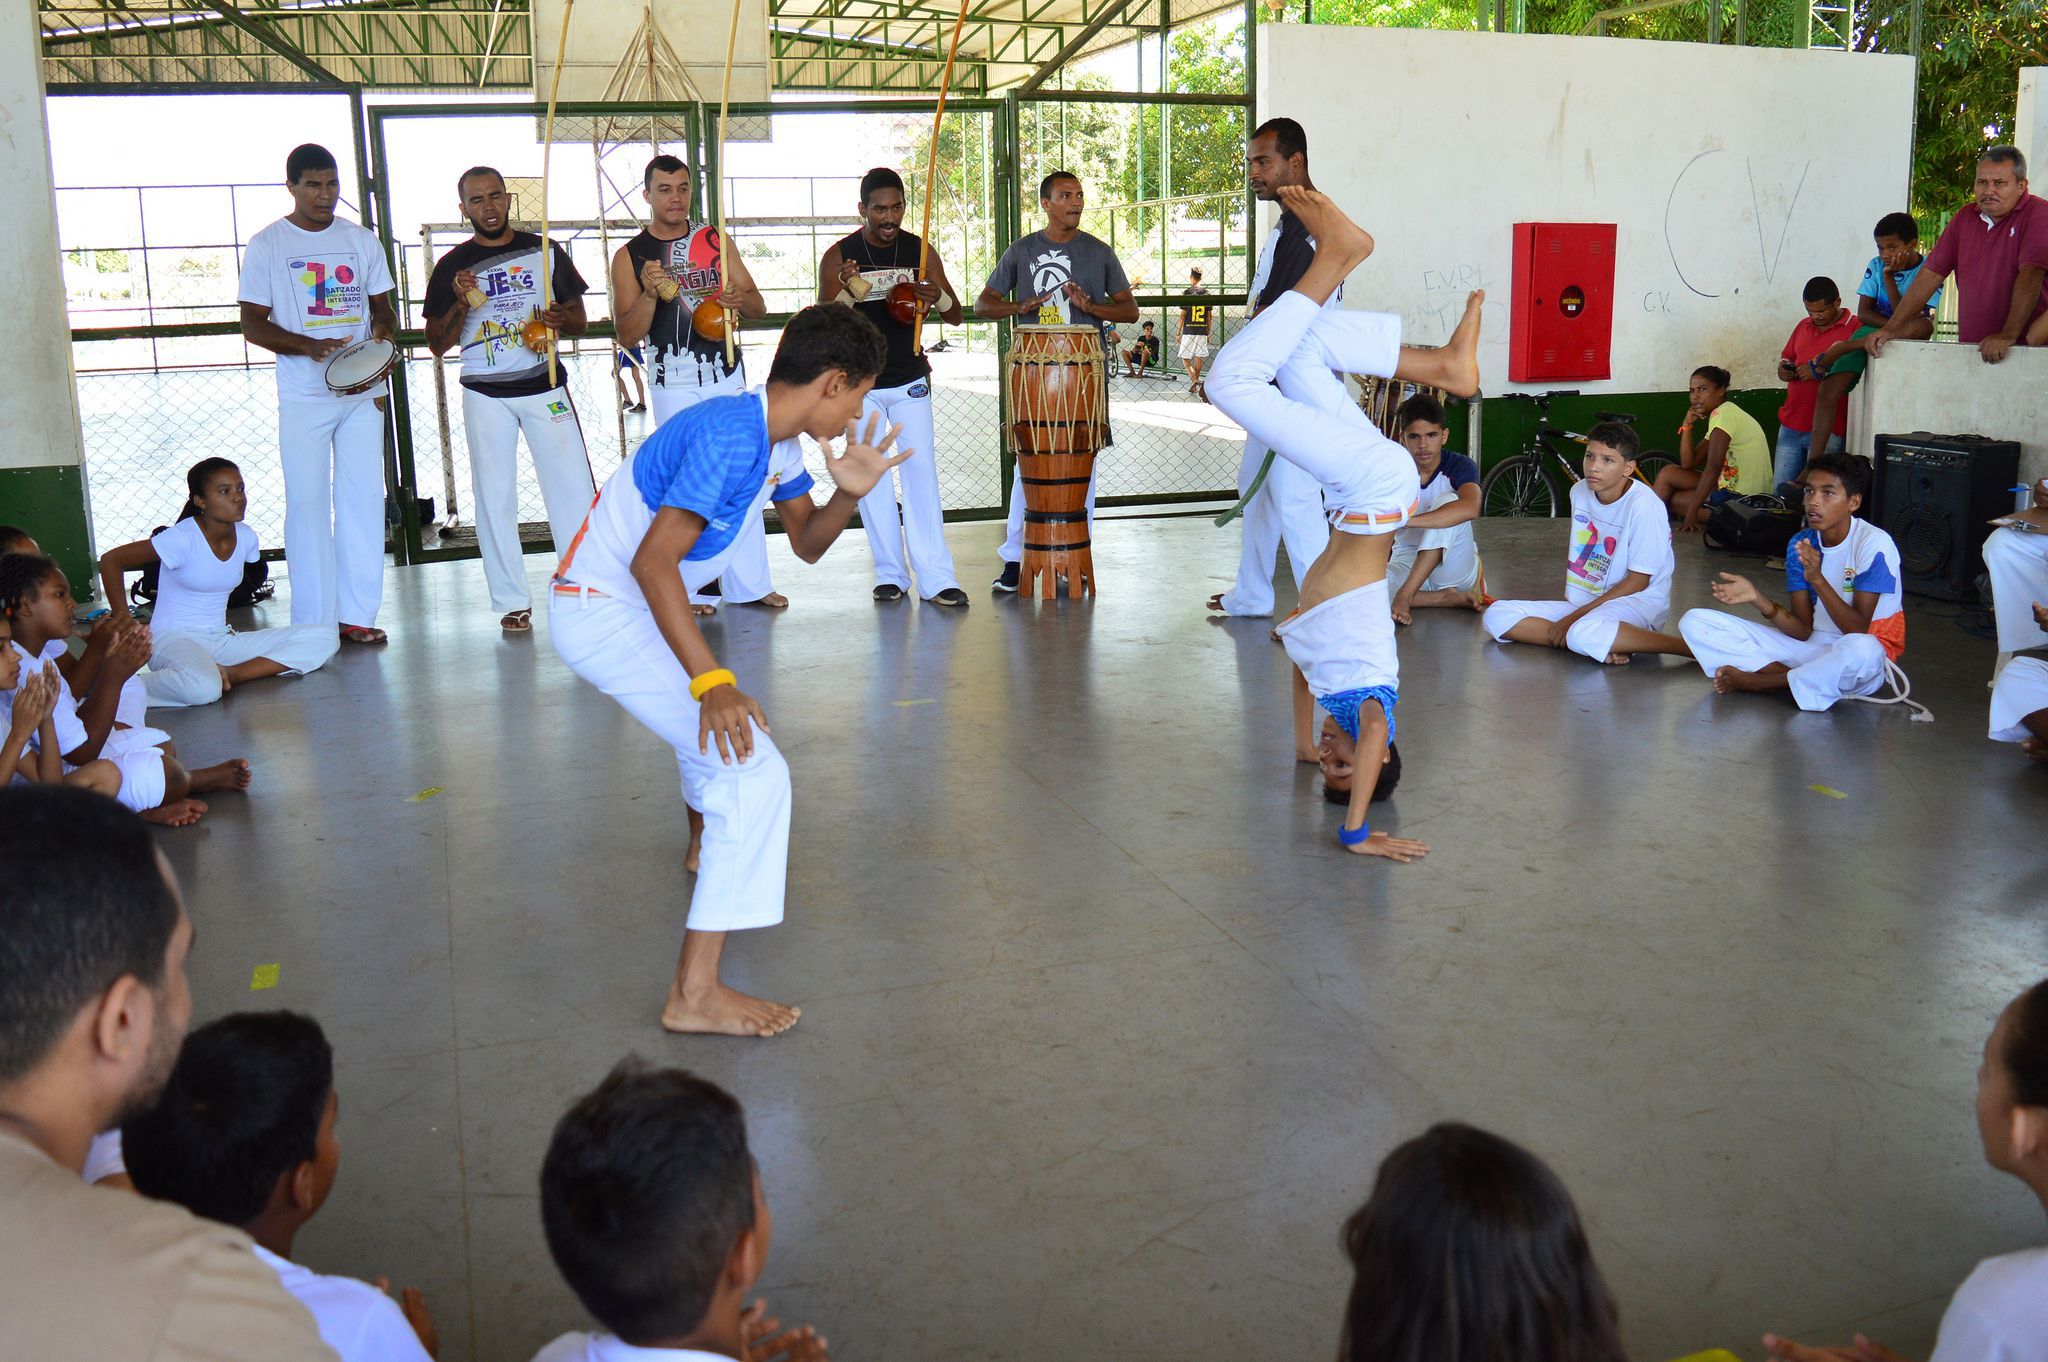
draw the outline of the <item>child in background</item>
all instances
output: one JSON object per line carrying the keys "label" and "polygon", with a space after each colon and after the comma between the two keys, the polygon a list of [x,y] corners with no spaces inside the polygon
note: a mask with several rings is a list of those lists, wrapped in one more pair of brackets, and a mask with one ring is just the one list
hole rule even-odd
{"label": "child in background", "polygon": [[[130,618],[121,624],[108,617],[90,630],[83,653],[74,656],[62,642],[45,652],[45,660],[54,660],[75,698],[88,697],[98,680],[100,666],[110,648],[126,629],[142,627]],[[129,676],[120,685],[115,720],[118,727],[140,728],[146,725],[147,691],[139,676]],[[24,529],[9,525],[0,525],[0,557],[17,553],[42,556],[41,546]]]}
{"label": "child in background", "polygon": [[1682,641],[1661,632],[1669,610],[1670,583],[1675,564],[1669,519],[1656,493],[1635,476],[1638,438],[1629,425],[1603,421],[1588,434],[1582,479],[1570,492],[1571,521],[1564,600],[1500,600],[1487,607],[1481,625],[1495,640],[1570,650],[1595,661],[1619,666],[1638,652],[1684,654]]}
{"label": "child in background", "polygon": [[[1756,607],[1763,624],[1712,609],[1693,609],[1680,618],[1680,634],[1719,693],[1790,691],[1801,710],[1824,711],[1842,698],[1870,698],[1892,676],[1903,700],[1906,689],[1894,663],[1904,650],[1906,625],[1899,579],[1899,554],[1893,539],[1878,527],[1855,516],[1868,494],[1871,463],[1860,456],[1820,455],[1810,459],[1804,497],[1807,525],[1790,542],[1785,558],[1789,608],[1764,596],[1748,578],[1722,572],[1712,590],[1722,605]],[[1914,704],[1917,717],[1927,711]]]}
{"label": "child in background", "polygon": [[1395,413],[1403,444],[1414,459],[1421,488],[1418,505],[1424,509],[1395,534],[1387,580],[1396,584],[1391,606],[1394,619],[1402,625],[1412,624],[1412,610],[1425,607],[1484,608],[1483,566],[1476,547],[1474,524],[1481,511],[1478,468],[1472,458],[1443,449],[1447,435],[1443,405],[1430,394],[1416,393],[1404,401]]}
{"label": "child in background", "polygon": [[295,1236],[326,1202],[338,1170],[340,1152],[334,1131],[338,1110],[330,1045],[316,1021],[297,1013],[280,1011],[229,1015],[188,1033],[166,1088],[152,1107],[127,1119],[121,1127],[121,1151],[135,1190],[146,1196],[179,1204],[199,1216],[243,1229],[255,1242],[255,1252],[314,1316],[323,1340],[346,1362],[426,1362],[438,1352],[438,1336],[420,1293],[407,1289],[402,1308],[377,1287],[354,1279],[319,1274],[290,1261]]}
{"label": "child in background", "polygon": [[61,690],[61,676],[54,668],[43,668],[23,684],[24,654],[11,646],[11,625],[0,617],[0,709],[6,720],[5,740],[0,740],[0,784],[65,784],[82,787],[110,798],[120,789],[120,772],[111,762],[96,759],[67,774],[57,738],[53,715]]}
{"label": "child in background", "polygon": [[1142,377],[1145,369],[1158,361],[1159,345],[1155,332],[1155,323],[1147,321],[1142,324],[1140,337],[1124,352],[1127,368],[1127,376],[1133,378]]}
{"label": "child in background", "polygon": [[[1666,502],[1680,532],[1699,532],[1710,518],[1713,505],[1736,496],[1766,494],[1772,490],[1771,450],[1758,421],[1728,399],[1731,376],[1726,369],[1710,365],[1695,369],[1690,381],[1691,408],[1680,428],[1679,463],[1658,473],[1655,494]],[[1708,430],[1704,444],[1695,444],[1693,426],[1704,419]]]}
{"label": "child in background", "polygon": [[1802,483],[1806,462],[1817,442],[1822,452],[1840,452],[1851,376],[1832,386],[1823,381],[1827,370],[1821,358],[1846,348],[1856,329],[1856,321],[1843,306],[1834,280],[1818,276],[1808,280],[1802,294],[1807,317],[1795,326],[1781,353],[1776,374],[1787,386],[1786,398],[1778,413],[1779,426],[1774,455],[1773,478],[1780,495],[1793,496],[1789,489]]}

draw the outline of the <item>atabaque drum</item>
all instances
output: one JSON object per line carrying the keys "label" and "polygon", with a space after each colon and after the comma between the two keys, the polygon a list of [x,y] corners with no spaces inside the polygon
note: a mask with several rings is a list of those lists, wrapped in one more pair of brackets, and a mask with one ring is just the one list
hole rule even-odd
{"label": "atabaque drum", "polygon": [[1097,453],[1107,443],[1106,373],[1100,331],[1093,325],[1017,326],[1005,361],[1004,378],[1009,404],[1008,444],[1019,466],[1025,501],[1020,593],[1052,598],[1064,587],[1069,598],[1095,591],[1086,500]]}

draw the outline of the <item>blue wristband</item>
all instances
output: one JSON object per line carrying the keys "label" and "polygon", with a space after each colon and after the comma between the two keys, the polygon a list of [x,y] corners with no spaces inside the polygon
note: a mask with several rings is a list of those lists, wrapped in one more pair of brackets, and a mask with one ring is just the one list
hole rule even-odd
{"label": "blue wristband", "polygon": [[1361,825],[1360,829],[1352,830],[1340,826],[1338,833],[1338,840],[1345,846],[1356,846],[1368,840],[1372,831],[1368,822]]}

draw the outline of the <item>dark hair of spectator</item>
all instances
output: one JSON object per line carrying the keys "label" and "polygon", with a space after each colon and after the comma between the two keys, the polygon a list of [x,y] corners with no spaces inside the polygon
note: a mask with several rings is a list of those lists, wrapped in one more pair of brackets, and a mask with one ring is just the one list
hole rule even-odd
{"label": "dark hair of spectator", "polygon": [[1640,452],[1640,439],[1632,426],[1621,422],[1600,422],[1592,427],[1586,437],[1587,445],[1599,444],[1615,450],[1625,461],[1634,461]]}
{"label": "dark hair of spectator", "polygon": [[755,1222],[754,1176],[742,1109],[732,1095],[681,1068],[651,1068],[638,1059],[627,1059],[564,1115],[554,1131],[540,1174],[541,1208],[545,1236],[558,1270],[589,1312],[626,1343],[642,1346],[686,1336],[703,1321],[736,1242]]}
{"label": "dark hair of spectator", "polygon": [[1555,1174],[1533,1155],[1499,1136],[1463,1124],[1445,1123],[1398,1147],[1381,1163],[1371,1197],[1343,1228],[1342,1243],[1355,1269],[1338,1357],[1343,1362],[1625,1362],[1614,1299],[1599,1272],[1571,1198]]}
{"label": "dark hair of spectator", "polygon": [[485,165],[475,165],[464,171],[458,178],[458,203],[466,202],[466,186],[469,179],[486,176],[497,179],[502,187],[504,183],[503,174],[493,167]]}
{"label": "dark hair of spectator", "polygon": [[659,154],[649,160],[643,173],[643,189],[650,188],[654,175],[658,172],[669,174],[684,172],[688,169],[683,161],[671,154]]}
{"label": "dark hair of spectator", "polygon": [[877,167],[869,170],[862,178],[859,186],[860,202],[864,207],[877,189],[894,188],[900,195],[906,191],[900,175],[894,170],[884,167]]}
{"label": "dark hair of spectator", "polygon": [[[132,976],[154,991],[165,982],[167,951],[180,914],[148,827],[115,801],[80,789],[37,786],[0,789],[0,864],[7,867],[6,890],[0,894],[0,1082],[11,1082],[36,1069],[71,1025],[81,1009],[123,977]],[[1,561],[10,567],[30,556],[13,555]]]}
{"label": "dark hair of spectator", "polygon": [[1871,461],[1866,456],[1843,453],[1826,453],[1810,457],[1807,464],[1807,474],[1825,473],[1836,477],[1841,483],[1846,495],[1859,498],[1867,505],[1869,489],[1873,478]]}
{"label": "dark hair of spectator", "polygon": [[239,471],[238,465],[231,460],[216,456],[201,461],[188,470],[188,497],[178,517],[180,521],[197,517],[199,513],[197,502],[204,496],[208,481],[217,474],[224,471]]}
{"label": "dark hair of spectator", "polygon": [[53,558],[39,553],[11,553],[0,557],[0,615],[11,615],[23,607],[31,596],[39,592],[43,585],[61,571]]}
{"label": "dark hair of spectator", "polygon": [[1830,302],[1839,303],[1841,297],[1838,285],[1832,278],[1824,276],[1814,276],[1807,281],[1802,292],[1802,300],[1806,303]]}
{"label": "dark hair of spectator", "polygon": [[1725,391],[1730,386],[1732,379],[1730,372],[1724,368],[1713,365],[1703,365],[1693,371],[1692,377],[1705,377],[1711,385]]}
{"label": "dark hair of spectator", "polygon": [[835,305],[811,305],[798,312],[785,327],[767,375],[768,381],[802,387],[824,373],[837,370],[856,382],[879,374],[886,360],[886,344],[877,327],[857,310]]}
{"label": "dark hair of spectator", "polygon": [[1446,424],[1446,414],[1442,403],[1428,392],[1413,393],[1398,406],[1396,413],[1397,428],[1404,432],[1411,425],[1419,422],[1442,426]]}
{"label": "dark hair of spectator", "polygon": [[336,159],[330,151],[318,144],[306,143],[296,147],[288,154],[286,167],[288,184],[297,184],[308,172],[322,170],[338,170]]}
{"label": "dark hair of spectator", "polygon": [[153,1106],[128,1118],[122,1125],[123,1159],[138,1193],[185,1207],[196,1215],[227,1225],[246,1226],[263,1214],[281,1177],[315,1158],[319,1131],[333,1087],[332,1049],[320,1026],[311,1017],[287,1011],[230,1014],[188,1033],[167,1085]]}
{"label": "dark hair of spectator", "polygon": [[1916,219],[1909,213],[1901,211],[1886,214],[1877,223],[1873,232],[1873,239],[1892,238],[1909,245],[1919,239],[1919,230]]}
{"label": "dark hair of spectator", "polygon": [[1265,121],[1253,131],[1252,140],[1270,134],[1275,137],[1275,146],[1283,160],[1306,154],[1307,142],[1305,131],[1297,121],[1287,117],[1276,117]]}
{"label": "dark hair of spectator", "polygon": [[2015,1103],[2020,1106],[2048,1108],[2048,979],[2043,979],[2021,994],[2011,1008],[2012,1019],[2002,1059],[2009,1075]]}

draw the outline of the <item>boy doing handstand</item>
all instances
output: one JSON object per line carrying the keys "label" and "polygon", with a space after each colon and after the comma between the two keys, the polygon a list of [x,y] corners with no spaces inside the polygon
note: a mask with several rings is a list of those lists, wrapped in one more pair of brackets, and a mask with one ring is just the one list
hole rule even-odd
{"label": "boy doing handstand", "polygon": [[[548,610],[552,641],[561,659],[675,749],[685,803],[702,818],[700,862],[679,963],[661,1019],[673,1031],[772,1037],[796,1023],[799,1009],[744,994],[725,985],[718,969],[727,931],[774,925],[783,917],[791,805],[789,768],[770,737],[761,708],[718,663],[690,608],[689,593],[715,578],[773,499],[794,552],[815,563],[845,527],[863,495],[913,451],[888,455],[900,426],[879,434],[879,417],[858,431],[854,423],[885,359],[885,342],[875,326],[850,308],[820,304],[800,311],[785,329],[764,388],[701,401],[665,421],[607,481],[559,565]],[[837,490],[823,506],[812,503],[799,435],[827,443],[843,431],[846,447],[827,461]]]}
{"label": "boy doing handstand", "polygon": [[[1222,350],[1205,385],[1211,402],[1257,439],[1322,482],[1334,535],[1301,584],[1300,608],[1276,630],[1295,665],[1296,755],[1320,765],[1330,789],[1344,796],[1348,810],[1338,840],[1353,853],[1407,861],[1428,853],[1425,844],[1372,831],[1365,817],[1375,789],[1390,782],[1398,669],[1386,576],[1395,533],[1415,510],[1419,486],[1414,460],[1373,426],[1348,398],[1333,371],[1396,377],[1466,395],[1476,391],[1478,322],[1483,295],[1475,293],[1448,345],[1438,350],[1401,349],[1399,317],[1345,310],[1324,312],[1322,305],[1372,250],[1372,239],[1320,193],[1289,185],[1277,194],[1317,243],[1313,262],[1294,289],[1270,303]],[[1330,717],[1321,744],[1310,743],[1311,695]],[[1371,781],[1352,779],[1356,767],[1374,775]]]}

